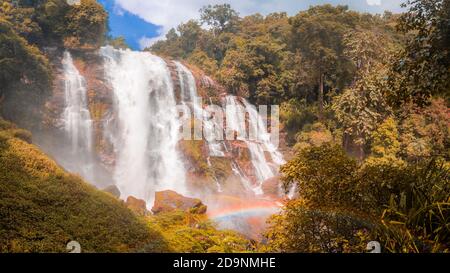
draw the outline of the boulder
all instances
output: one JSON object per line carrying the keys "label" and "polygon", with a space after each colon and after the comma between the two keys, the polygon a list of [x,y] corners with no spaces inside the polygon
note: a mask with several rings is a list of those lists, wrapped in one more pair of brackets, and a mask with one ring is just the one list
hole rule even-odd
{"label": "boulder", "polygon": [[118,186],[112,185],[111,185],[107,187],[102,191],[109,193],[118,198],[120,198],[121,192],[120,194],[120,190],[116,187]]}
{"label": "boulder", "polygon": [[131,210],[139,215],[143,216],[148,215],[148,212],[146,207],[146,203],[144,200],[138,199],[132,196],[129,196],[126,201],[126,206]]}
{"label": "boulder", "polygon": [[200,199],[185,197],[175,192],[176,191],[166,190],[168,191],[155,192],[155,202],[153,208],[150,210],[155,214],[166,212],[172,212],[170,211],[180,210],[197,214],[202,214],[206,213],[207,207],[208,206],[204,205]]}

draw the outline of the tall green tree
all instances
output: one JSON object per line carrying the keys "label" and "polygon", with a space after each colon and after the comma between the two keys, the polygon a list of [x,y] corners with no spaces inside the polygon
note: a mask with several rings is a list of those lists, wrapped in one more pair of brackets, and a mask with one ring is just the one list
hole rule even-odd
{"label": "tall green tree", "polygon": [[397,59],[393,62],[393,66],[390,78],[390,89],[386,90],[390,103],[394,106],[398,106],[411,101],[421,106],[428,104],[431,96],[440,95],[449,98],[450,90],[450,0],[409,0],[403,5],[410,9],[400,17],[399,24],[399,30],[407,35],[408,39],[404,48],[398,55]]}
{"label": "tall green tree", "polygon": [[356,69],[354,75],[353,83],[340,95],[334,98],[332,107],[339,122],[344,129],[344,146],[349,152],[352,144],[356,145],[356,153],[361,162],[364,158],[366,148],[370,141],[372,133],[383,120],[389,115],[391,111],[383,95],[384,91],[387,87],[386,74],[387,76],[387,67],[384,63],[389,56],[394,47],[394,43],[387,37],[376,32],[372,29],[359,29],[348,32],[343,38],[345,56],[350,59]]}
{"label": "tall green tree", "polygon": [[324,93],[325,85],[342,88],[351,80],[350,73],[351,65],[345,57],[343,53],[344,48],[342,43],[344,35],[349,28],[354,28],[358,18],[357,14],[349,11],[347,6],[340,6],[334,7],[330,5],[323,5],[309,8],[311,9],[301,12],[289,20],[292,27],[292,47],[301,51],[305,65],[313,68],[308,72],[312,73],[318,90],[317,94],[319,109],[319,115],[322,120],[324,108]]}
{"label": "tall green tree", "polygon": [[213,28],[213,31],[216,36],[224,32],[233,32],[236,30],[237,24],[239,20],[239,14],[228,4],[223,4],[219,5],[213,5],[215,6],[209,5],[204,7],[200,10],[201,16],[201,22]]}

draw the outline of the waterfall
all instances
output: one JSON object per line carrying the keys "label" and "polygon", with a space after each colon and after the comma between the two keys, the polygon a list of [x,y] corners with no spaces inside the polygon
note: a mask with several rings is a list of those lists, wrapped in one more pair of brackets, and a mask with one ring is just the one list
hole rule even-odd
{"label": "waterfall", "polygon": [[[112,145],[115,159],[113,173],[113,181],[120,191],[122,199],[132,196],[145,200],[151,207],[155,191],[171,189],[186,195],[185,178],[186,172],[177,147],[180,137],[181,120],[179,119],[171,73],[169,68],[164,60],[147,52],[137,52],[129,50],[118,50],[111,47],[102,47],[99,52],[104,60],[105,79],[112,89],[113,104],[110,115],[103,122],[104,139]],[[257,110],[245,100],[232,96],[226,96],[223,106],[216,106],[226,118],[227,131],[238,132],[237,140],[244,142],[248,148],[251,159],[252,174],[255,178],[250,179],[238,161],[230,158],[231,168],[235,176],[240,179],[245,188],[253,190],[257,194],[262,194],[262,182],[277,175],[278,167],[284,163],[282,156],[271,142],[267,127]],[[68,170],[78,172],[88,180],[92,180],[94,169],[91,163],[94,157],[93,132],[93,122],[89,113],[85,80],[77,70],[69,53],[65,52],[63,63],[64,70],[66,107],[63,115],[64,127],[71,144],[71,150],[78,155],[72,157],[72,165],[62,162],[63,166],[76,166]],[[214,114],[214,108],[204,107],[198,95],[195,79],[191,71],[179,62],[174,62],[180,86],[181,103],[190,107],[196,118],[203,121],[203,137],[209,150],[207,161],[211,166],[210,157],[230,157],[229,147],[231,142],[213,137],[223,133],[222,123],[224,117]],[[250,132],[256,133],[256,139],[246,135],[246,121]],[[216,179],[218,191],[222,191],[220,181]],[[216,128],[221,128],[220,132],[216,132]]]}
{"label": "waterfall", "polygon": [[73,172],[77,172],[88,180],[92,181],[93,177],[93,122],[88,108],[86,83],[84,78],[80,74],[74,64],[70,53],[67,50],[64,54],[62,62],[63,67],[64,83],[65,107],[62,118],[65,133],[70,143],[71,160],[67,160],[63,162],[64,167]]}
{"label": "waterfall", "polygon": [[[278,167],[284,163],[282,155],[272,143],[266,125],[254,106],[250,104],[244,99],[242,104],[233,96],[227,96],[225,102],[227,127],[239,134],[237,139],[245,142],[250,152],[252,165],[257,179],[257,185],[251,189],[257,194],[261,194],[262,190],[261,186],[264,181],[273,177],[277,174]],[[211,117],[211,114],[203,108],[200,101],[196,100],[198,96],[195,79],[191,71],[179,62],[174,62],[177,70],[181,92],[182,103],[190,105],[196,117],[200,117],[203,121],[203,133],[208,145],[209,151],[209,156],[216,157],[221,157],[225,156],[226,144],[222,141],[216,141],[214,128],[218,125],[216,119]],[[231,166],[235,175],[239,177],[243,185],[247,188],[251,187],[249,180],[245,175],[234,159]],[[245,116],[246,111],[249,115],[249,131],[255,133],[255,139],[251,139],[246,135]],[[272,166],[266,158],[266,151],[270,156],[273,163]],[[218,185],[219,190],[221,185]]]}
{"label": "waterfall", "polygon": [[114,176],[116,184],[125,198],[131,195],[146,200],[150,206],[155,191],[171,189],[181,193],[185,193],[185,171],[176,147],[179,140],[179,123],[170,72],[164,60],[147,52],[135,52],[128,50],[117,50],[110,47],[104,47],[99,51],[105,60],[105,72],[113,90],[115,101],[115,110],[116,128],[110,137],[116,150],[116,163]]}
{"label": "waterfall", "polygon": [[[254,106],[250,104],[244,99],[242,105],[235,96],[226,96],[226,117],[227,131],[234,133],[235,131],[237,134],[236,139],[245,142],[250,152],[251,160],[256,176],[258,184],[252,190],[257,194],[262,194],[262,182],[275,176],[279,166],[284,163],[282,155],[270,141],[270,134],[268,133],[266,125]],[[268,152],[275,166],[276,167],[271,166],[266,158],[266,152]],[[248,133],[247,135],[246,117],[246,113],[248,113]]]}
{"label": "waterfall", "polygon": [[215,128],[219,128],[217,122],[206,109],[204,110],[201,104],[201,102],[198,98],[198,94],[195,79],[191,71],[179,62],[174,62],[176,66],[181,90],[181,96],[183,103],[190,103],[194,113],[195,117],[199,117],[199,119],[203,121],[203,131],[204,137],[208,144],[209,155],[215,157],[221,157],[225,156],[223,149],[223,144],[216,140],[216,135]]}

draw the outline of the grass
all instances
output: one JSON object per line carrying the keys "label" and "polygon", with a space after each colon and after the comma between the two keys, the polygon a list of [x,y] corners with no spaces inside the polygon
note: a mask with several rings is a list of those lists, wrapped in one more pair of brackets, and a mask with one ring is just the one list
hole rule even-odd
{"label": "grass", "polygon": [[124,203],[110,194],[99,190],[86,183],[79,177],[68,173],[31,143],[31,134],[0,118],[0,252],[40,252],[67,252],[66,247],[68,242],[74,240],[79,242],[83,252],[246,252],[249,248],[249,241],[232,231],[219,231],[206,217],[183,212],[174,212],[155,216],[141,217],[129,210]]}
{"label": "grass", "polygon": [[150,230],[144,221],[136,216],[120,201],[108,194],[97,190],[78,177],[67,173],[35,146],[17,137],[17,128],[13,125],[1,120],[0,127],[0,252],[65,252],[67,243],[72,240],[78,241],[81,245],[83,252],[127,252],[139,249],[148,242],[161,237],[158,233]]}

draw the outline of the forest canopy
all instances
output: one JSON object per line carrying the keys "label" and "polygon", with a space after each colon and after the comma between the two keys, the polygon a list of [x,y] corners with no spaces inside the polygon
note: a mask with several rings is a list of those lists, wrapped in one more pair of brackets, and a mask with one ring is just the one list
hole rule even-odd
{"label": "forest canopy", "polygon": [[[291,16],[283,12],[242,16],[228,4],[208,5],[200,10],[199,20],[190,20],[168,31],[166,38],[146,49],[166,59],[177,59],[202,70],[221,84],[229,94],[241,96],[256,104],[280,104],[282,131],[287,141],[288,162],[280,170],[283,190],[293,196],[280,213],[271,217],[261,251],[284,252],[364,252],[368,241],[378,240],[386,252],[450,252],[450,220],[450,0],[405,0],[403,14],[370,14],[350,10],[347,6],[317,5]],[[80,5],[70,5],[64,0],[0,0],[0,112],[5,119],[11,116],[23,121],[30,117],[21,118],[24,103],[37,108],[45,102],[45,95],[51,91],[54,73],[49,52],[68,49],[78,53],[91,53],[107,44],[123,49],[129,48],[124,38],[108,36],[108,14],[96,0],[81,0]],[[234,235],[240,250],[247,243]],[[219,240],[201,248],[212,251]],[[185,228],[180,221],[175,233]],[[169,238],[173,232],[161,229]],[[216,232],[208,226],[209,233]]]}

